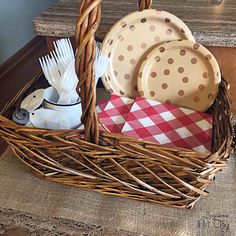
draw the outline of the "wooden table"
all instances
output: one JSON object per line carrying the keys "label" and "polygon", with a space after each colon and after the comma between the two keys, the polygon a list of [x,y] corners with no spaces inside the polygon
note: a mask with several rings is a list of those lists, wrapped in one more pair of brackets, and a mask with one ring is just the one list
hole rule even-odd
{"label": "wooden table", "polygon": [[[223,0],[222,4],[218,5],[212,4],[212,0],[153,0],[153,8],[171,12],[185,21],[192,31],[197,41],[208,47],[216,57],[221,67],[222,73],[226,79],[231,83],[231,97],[232,98],[234,111],[236,112],[236,93],[232,93],[236,90],[236,0]],[[75,22],[77,21],[79,14],[79,8],[81,0],[60,0],[57,4],[32,21],[36,35],[46,36],[49,50],[52,50],[52,41],[59,37],[73,37],[75,34]],[[103,0],[102,9],[102,21],[96,36],[98,40],[102,40],[113,24],[122,17],[138,9],[137,0]]]}

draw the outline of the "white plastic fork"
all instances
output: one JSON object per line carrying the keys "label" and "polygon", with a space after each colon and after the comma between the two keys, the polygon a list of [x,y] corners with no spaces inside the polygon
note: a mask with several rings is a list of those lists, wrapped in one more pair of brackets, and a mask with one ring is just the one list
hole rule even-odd
{"label": "white plastic fork", "polygon": [[71,102],[69,103],[77,102],[79,96],[78,95],[76,91],[76,89],[78,82],[78,78],[75,71],[75,58],[73,49],[71,43],[69,39],[62,39],[55,42],[54,43],[55,51],[51,53],[51,55],[57,63],[58,65],[58,69],[60,73],[61,77],[61,84],[60,84],[62,91],[59,100],[60,103]]}
{"label": "white plastic fork", "polygon": [[51,54],[51,56],[55,58],[55,59],[58,64],[58,68],[60,72],[61,75],[65,72],[70,63],[73,62],[75,63],[75,58],[73,49],[71,43],[69,39],[61,39],[54,42],[54,44],[55,52],[54,50]]}
{"label": "white plastic fork", "polygon": [[[75,57],[73,49],[71,43],[69,39],[61,39],[54,42],[54,46],[55,50],[50,53],[50,56],[48,55],[40,59],[40,63],[46,78],[51,85],[56,88],[59,95],[58,103],[63,104],[69,104],[74,103],[78,101],[79,97],[76,91],[76,89],[78,82],[78,78],[76,74],[75,67]],[[97,83],[98,78],[103,75],[110,60],[106,57],[101,55],[99,47],[96,48],[95,67],[95,78]]]}
{"label": "white plastic fork", "polygon": [[54,59],[58,65],[58,69],[60,74],[63,75],[69,65],[72,61],[75,63],[75,60],[74,59],[72,60],[67,57],[62,56],[62,57],[59,55],[54,51],[50,53],[51,57],[54,58]]}
{"label": "white plastic fork", "polygon": [[70,60],[74,60],[75,58],[73,49],[71,43],[69,39],[61,39],[54,42],[54,45],[55,51],[59,58],[60,57],[66,57],[70,59]]}
{"label": "white plastic fork", "polygon": [[[79,97],[76,91],[76,88],[78,83],[78,79],[75,70],[75,65],[74,61],[71,61],[68,65],[63,73],[59,73],[59,70],[58,65],[54,57],[53,57],[46,56],[41,59],[40,58],[40,63],[46,78],[53,87],[55,87],[59,95],[59,98],[58,103],[63,104],[69,104],[77,102]],[[63,64],[67,65],[68,61],[65,60],[67,59],[61,59]]]}
{"label": "white plastic fork", "polygon": [[72,61],[69,65],[66,70],[62,76],[60,81],[61,93],[60,97],[58,101],[60,104],[69,103],[69,104],[78,102],[79,97],[77,91],[76,93],[76,88],[78,83],[78,79],[75,70],[75,63]]}
{"label": "white plastic fork", "polygon": [[99,78],[103,76],[108,66],[110,61],[108,57],[104,55],[102,55],[101,51],[98,45],[96,45],[96,54],[94,64],[96,85],[97,83]]}
{"label": "white plastic fork", "polygon": [[54,59],[52,59],[48,56],[47,56],[40,58],[39,61],[44,74],[46,79],[47,79],[50,85],[54,87],[57,91],[60,97],[61,91],[61,90],[59,86],[58,85],[57,81],[60,80],[60,73],[59,75],[58,70],[55,61],[51,61]]}

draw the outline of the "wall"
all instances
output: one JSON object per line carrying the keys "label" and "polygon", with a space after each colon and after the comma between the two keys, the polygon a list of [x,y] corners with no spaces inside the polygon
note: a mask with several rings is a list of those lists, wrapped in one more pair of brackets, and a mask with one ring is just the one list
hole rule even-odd
{"label": "wall", "polygon": [[21,48],[34,37],[34,34],[32,26],[32,19],[41,13],[56,2],[58,0],[0,0],[0,64],[1,64]]}

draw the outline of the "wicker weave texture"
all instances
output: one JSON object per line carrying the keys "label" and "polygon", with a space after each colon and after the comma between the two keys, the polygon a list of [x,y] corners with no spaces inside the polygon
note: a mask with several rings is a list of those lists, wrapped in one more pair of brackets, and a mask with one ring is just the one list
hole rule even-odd
{"label": "wicker weave texture", "polygon": [[[232,135],[231,116],[232,118],[231,105],[228,93],[229,86],[224,79],[220,85],[218,97],[209,111],[214,117],[212,155],[200,154],[190,150],[179,148],[172,148],[145,141],[138,140],[117,134],[99,131],[99,123],[95,108],[96,100],[93,65],[95,54],[95,44],[94,35],[99,25],[101,17],[101,0],[83,0],[81,7],[81,14],[76,26],[77,30],[76,37],[77,52],[76,57],[76,67],[80,80],[78,90],[81,94],[83,113],[82,121],[85,125],[85,130],[51,130],[21,127],[10,120],[12,113],[20,104],[23,98],[37,88],[47,87],[46,81],[39,76],[25,86],[5,108],[0,119],[0,135],[12,148],[16,156],[39,176],[54,181],[107,194],[152,202],[179,208],[191,208],[200,197],[209,195],[205,189],[214,179],[216,174],[227,166],[227,159],[231,151]],[[151,1],[139,1],[140,9],[150,7]]]}

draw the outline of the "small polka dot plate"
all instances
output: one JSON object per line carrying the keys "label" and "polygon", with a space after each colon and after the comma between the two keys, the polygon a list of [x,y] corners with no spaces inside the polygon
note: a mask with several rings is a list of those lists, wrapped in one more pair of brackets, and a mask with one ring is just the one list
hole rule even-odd
{"label": "small polka dot plate", "polygon": [[102,45],[102,53],[110,58],[110,63],[102,79],[105,88],[111,93],[128,97],[134,98],[138,95],[137,91],[136,70],[140,65],[144,59],[147,52],[151,50],[159,44],[168,41],[180,39],[186,39],[195,41],[190,30],[184,22],[170,13],[163,11],[158,11],[151,9],[132,13],[123,18],[114,25],[108,33],[105,38]]}
{"label": "small polka dot plate", "polygon": [[213,103],[218,93],[218,87],[221,80],[220,68],[215,58],[207,48],[197,43],[187,40],[182,40],[180,41],[174,41],[162,44],[155,48],[148,54],[146,59],[141,66],[137,77],[138,85],[139,95],[143,97],[187,108],[197,111],[206,111]]}

